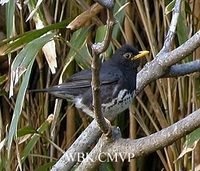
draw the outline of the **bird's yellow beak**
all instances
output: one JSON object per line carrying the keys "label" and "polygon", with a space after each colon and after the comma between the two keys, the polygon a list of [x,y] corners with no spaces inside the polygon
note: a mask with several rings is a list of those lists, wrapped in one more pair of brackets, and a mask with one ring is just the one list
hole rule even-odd
{"label": "bird's yellow beak", "polygon": [[149,54],[149,51],[139,51],[139,54],[132,57],[131,60],[135,60],[139,58],[143,57],[148,54]]}

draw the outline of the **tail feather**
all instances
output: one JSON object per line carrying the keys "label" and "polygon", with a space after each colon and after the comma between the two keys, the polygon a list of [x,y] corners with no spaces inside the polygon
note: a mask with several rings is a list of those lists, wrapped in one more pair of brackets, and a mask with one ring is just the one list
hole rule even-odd
{"label": "tail feather", "polygon": [[56,97],[69,100],[69,101],[73,101],[74,97],[75,96],[66,93],[66,91],[60,90],[58,88],[53,87],[49,88],[39,89],[29,90],[29,93],[48,93],[54,95]]}
{"label": "tail feather", "polygon": [[29,90],[29,93],[38,93],[49,92],[51,90],[47,88],[44,89],[37,89]]}

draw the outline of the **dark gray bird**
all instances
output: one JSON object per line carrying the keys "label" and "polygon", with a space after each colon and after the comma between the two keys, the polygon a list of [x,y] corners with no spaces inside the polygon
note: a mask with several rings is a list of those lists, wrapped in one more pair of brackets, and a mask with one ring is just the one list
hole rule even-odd
{"label": "dark gray bird", "polygon": [[[129,45],[124,45],[115,52],[111,59],[103,63],[100,70],[100,84],[102,108],[102,112],[105,116],[109,116],[109,114],[114,113],[119,113],[123,111],[128,108],[133,99],[133,92],[136,87],[136,83],[137,69],[140,62],[140,58],[144,56],[150,52],[146,51],[139,51]],[[64,83],[48,88],[44,89],[32,90],[32,92],[46,92],[54,95],[57,97],[66,99],[73,102],[78,109],[80,109],[87,114],[94,117],[92,103],[92,91],[91,87],[92,73],[90,69],[84,70],[73,75]]]}

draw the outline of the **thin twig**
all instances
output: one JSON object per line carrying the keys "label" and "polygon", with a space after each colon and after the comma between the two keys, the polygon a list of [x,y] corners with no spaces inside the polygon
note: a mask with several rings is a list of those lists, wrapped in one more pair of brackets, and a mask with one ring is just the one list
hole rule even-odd
{"label": "thin twig", "polygon": [[180,12],[181,4],[181,0],[176,0],[175,7],[174,5],[173,13],[171,21],[167,35],[165,38],[165,40],[163,46],[163,47],[157,55],[158,55],[165,52],[165,53],[170,51],[170,49],[172,45],[174,37],[176,32],[176,28],[178,20],[178,19]]}

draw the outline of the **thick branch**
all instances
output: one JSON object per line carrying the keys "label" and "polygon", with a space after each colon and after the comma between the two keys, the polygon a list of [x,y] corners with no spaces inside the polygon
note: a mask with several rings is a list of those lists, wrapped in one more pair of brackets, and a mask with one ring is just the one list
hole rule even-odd
{"label": "thick branch", "polygon": [[189,62],[184,64],[178,64],[171,66],[169,70],[162,76],[164,77],[177,77],[182,76],[196,72],[200,71],[200,60],[196,60],[196,61]]}
{"label": "thick branch", "polygon": [[[175,141],[191,132],[200,126],[200,109],[199,109],[188,116],[172,125],[164,129],[149,136],[147,136],[143,138],[133,140],[131,139],[125,139],[117,137],[114,141],[109,141],[103,136],[100,138],[98,143],[97,144],[97,148],[96,146],[87,157],[80,165],[78,168],[80,170],[84,169],[87,170],[94,170],[101,162],[103,160],[102,157],[106,158],[105,154],[109,158],[118,156],[120,158],[122,155],[124,159],[129,157],[134,158],[147,154],[165,147],[170,145],[171,144]],[[94,160],[89,160],[89,159],[93,159]]]}
{"label": "thick branch", "polygon": [[[81,134],[70,147],[63,155],[58,161],[52,168],[51,171],[63,171],[70,170],[76,162],[78,157],[78,153],[81,153],[86,151],[91,145],[94,142],[98,139],[101,134],[101,131],[97,124],[95,120],[93,120],[90,124]],[[71,155],[71,159],[70,157]]]}
{"label": "thick branch", "polygon": [[[112,154],[117,153],[130,153],[134,154],[134,158],[137,157],[147,154],[172,144],[175,141],[186,135],[196,129],[200,126],[200,109],[199,109],[194,112],[181,120],[170,126],[164,129],[149,136],[134,140],[128,139],[120,139],[111,144],[109,144],[105,150],[107,152]],[[120,147],[121,148],[116,148],[116,147]]]}
{"label": "thick branch", "polygon": [[81,163],[78,167],[77,170],[85,170],[89,171],[91,170],[95,170],[96,168],[99,164],[102,160],[102,162],[106,160],[103,159],[106,157],[103,153],[100,153],[104,151],[104,146],[106,147],[107,142],[110,143],[114,142],[117,139],[121,138],[121,133],[119,128],[113,127],[112,132],[112,137],[108,139],[105,135],[102,135],[98,142],[92,150]]}

